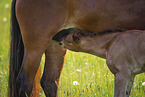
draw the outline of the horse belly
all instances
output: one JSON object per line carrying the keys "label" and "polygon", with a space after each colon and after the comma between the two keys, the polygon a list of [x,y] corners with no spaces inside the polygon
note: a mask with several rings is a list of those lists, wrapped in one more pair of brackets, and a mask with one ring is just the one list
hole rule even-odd
{"label": "horse belly", "polygon": [[74,9],[70,11],[69,16],[66,22],[64,27],[66,27],[77,28],[94,32],[105,31],[103,30],[120,29],[145,29],[145,7],[141,5],[145,5],[145,1],[144,0],[134,1],[133,3],[131,2],[126,2],[124,5],[123,2],[119,2],[120,0],[119,1],[111,0],[114,2],[103,0],[77,0],[79,1],[74,1],[72,5],[73,8],[71,9]]}

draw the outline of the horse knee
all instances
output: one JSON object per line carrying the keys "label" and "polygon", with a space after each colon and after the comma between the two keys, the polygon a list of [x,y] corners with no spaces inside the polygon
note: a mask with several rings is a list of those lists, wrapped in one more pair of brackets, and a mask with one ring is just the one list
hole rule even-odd
{"label": "horse knee", "polygon": [[56,81],[52,81],[50,82],[46,81],[44,77],[42,77],[41,82],[40,82],[46,96],[47,97],[56,97],[57,95],[57,87],[58,89]]}

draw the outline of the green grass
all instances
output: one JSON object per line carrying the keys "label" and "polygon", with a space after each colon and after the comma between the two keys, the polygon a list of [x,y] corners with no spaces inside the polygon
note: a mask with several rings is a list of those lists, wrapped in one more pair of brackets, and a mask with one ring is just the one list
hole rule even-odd
{"label": "green grass", "polygon": [[[92,55],[81,53],[77,53],[69,51],[67,53],[65,62],[63,70],[61,76],[60,80],[59,93],[58,92],[59,97],[113,97],[114,89],[114,77],[109,70],[104,59],[99,58]],[[10,4],[11,0],[0,0],[0,97],[7,97],[8,80],[9,68],[9,56],[10,30],[10,22],[9,24],[10,18]],[[145,86],[142,85],[143,82],[145,82],[145,74],[139,74],[141,75],[137,75],[133,86],[131,97],[145,97]],[[78,82],[74,86],[73,82]],[[45,63],[43,59],[41,64]],[[44,93],[42,93],[42,97],[44,97]]]}
{"label": "green grass", "polygon": [[0,97],[7,97],[7,90],[8,84],[9,64],[9,42],[10,44],[9,40],[10,28],[8,27],[10,27],[9,23],[10,19],[9,20],[10,10],[10,0],[0,0]]}

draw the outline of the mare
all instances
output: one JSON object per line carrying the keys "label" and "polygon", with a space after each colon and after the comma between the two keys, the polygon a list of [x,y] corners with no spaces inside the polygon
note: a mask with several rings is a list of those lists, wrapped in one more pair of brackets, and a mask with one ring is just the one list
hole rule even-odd
{"label": "mare", "polygon": [[[65,56],[66,50],[57,43],[52,41],[53,36],[63,29],[66,28],[77,28],[82,30],[86,30],[92,32],[99,32],[107,30],[122,30],[141,29],[145,29],[145,0],[13,0],[12,3],[11,17],[12,21],[11,26],[12,26],[11,35],[11,45],[9,77],[9,97],[23,97],[30,96],[32,91],[34,79],[38,70],[41,58],[43,53],[45,53],[45,67],[41,81],[41,85],[45,93],[46,97],[56,97],[59,84],[59,80],[61,71],[63,67],[64,58]],[[120,94],[116,97],[122,97]],[[118,92],[120,91],[115,91]]]}
{"label": "mare", "polygon": [[[121,32],[108,33],[104,33],[102,34],[89,32],[76,29],[75,30],[73,29],[70,34],[66,35],[63,37],[59,39],[63,47],[73,51],[89,53],[103,58],[106,59],[107,65],[112,73],[114,74],[115,78],[115,87],[114,96],[117,97],[129,97],[131,92],[131,88],[132,88],[135,76],[136,75],[145,72],[145,30],[141,31],[142,30],[129,30]],[[58,34],[55,37],[57,36],[57,39],[59,34]]]}

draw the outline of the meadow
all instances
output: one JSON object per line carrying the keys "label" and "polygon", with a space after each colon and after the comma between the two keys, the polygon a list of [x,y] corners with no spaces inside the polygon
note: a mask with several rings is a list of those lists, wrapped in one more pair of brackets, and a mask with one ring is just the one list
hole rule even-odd
{"label": "meadow", "polygon": [[[58,96],[61,97],[113,97],[114,89],[114,77],[113,75],[109,70],[106,64],[105,60],[89,54],[67,51],[67,54],[66,54],[64,67],[61,75],[59,88],[58,92]],[[0,97],[7,97],[8,89],[8,85],[9,67],[9,59],[10,39],[10,16],[11,4],[11,0],[0,0]],[[145,72],[141,74],[136,76],[132,91],[131,97],[145,97],[145,84],[142,83],[145,82]],[[44,58],[43,56],[41,63],[41,66],[43,70]],[[40,93],[41,97],[45,97],[43,92]]]}

